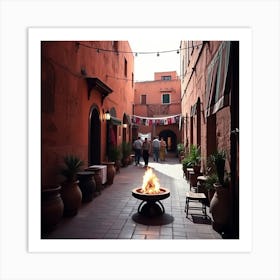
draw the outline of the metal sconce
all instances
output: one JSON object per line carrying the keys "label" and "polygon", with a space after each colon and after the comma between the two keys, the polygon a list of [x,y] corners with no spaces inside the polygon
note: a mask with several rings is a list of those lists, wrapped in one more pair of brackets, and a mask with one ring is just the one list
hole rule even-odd
{"label": "metal sconce", "polygon": [[[103,115],[103,120],[109,121],[111,117],[109,111],[107,110]],[[103,112],[104,112],[104,111],[103,110]]]}

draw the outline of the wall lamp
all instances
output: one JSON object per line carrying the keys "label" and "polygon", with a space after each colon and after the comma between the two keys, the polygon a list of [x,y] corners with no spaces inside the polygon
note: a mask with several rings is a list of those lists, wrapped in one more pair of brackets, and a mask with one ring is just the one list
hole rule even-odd
{"label": "wall lamp", "polygon": [[111,117],[111,116],[108,110],[107,110],[105,113],[103,109],[103,121],[106,121],[104,120],[109,121]]}
{"label": "wall lamp", "polygon": [[123,128],[127,128],[127,124],[125,122],[123,125]]}

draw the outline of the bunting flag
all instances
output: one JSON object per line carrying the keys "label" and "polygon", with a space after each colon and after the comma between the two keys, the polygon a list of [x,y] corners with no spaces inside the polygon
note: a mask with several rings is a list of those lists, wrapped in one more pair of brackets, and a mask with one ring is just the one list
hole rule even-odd
{"label": "bunting flag", "polygon": [[182,122],[182,117],[180,115],[179,120],[179,130],[181,130]]}
{"label": "bunting flag", "polygon": [[149,126],[156,125],[165,125],[178,124],[180,129],[181,116],[180,114],[176,114],[178,115],[174,115],[165,117],[143,117],[135,115],[132,115],[131,117],[131,121],[133,124]]}

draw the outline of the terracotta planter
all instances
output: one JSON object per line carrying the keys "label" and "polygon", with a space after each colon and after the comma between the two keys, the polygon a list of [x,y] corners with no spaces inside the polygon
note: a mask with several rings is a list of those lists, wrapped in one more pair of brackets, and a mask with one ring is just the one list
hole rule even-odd
{"label": "terracotta planter", "polygon": [[122,167],[127,167],[130,163],[131,161],[130,156],[128,156],[122,159]]}
{"label": "terracotta planter", "polygon": [[229,223],[230,208],[229,189],[222,186],[222,185],[218,184],[214,184],[215,190],[215,192],[210,204],[209,212],[212,214],[213,219],[213,223],[212,225],[214,230],[221,233],[226,231],[228,227]]}
{"label": "terracotta planter", "polygon": [[93,200],[94,193],[96,192],[96,185],[94,177],[94,172],[89,171],[85,171],[83,172],[78,172],[77,175],[79,182],[78,184],[82,193],[82,202],[89,202]]}
{"label": "terracotta planter", "polygon": [[63,215],[64,205],[60,194],[61,186],[56,186],[58,187],[47,187],[43,189],[42,188],[41,197],[41,229],[42,233],[46,233],[52,231],[55,227]]}
{"label": "terracotta planter", "polygon": [[121,165],[122,165],[120,160],[116,160],[115,163],[116,174],[117,173],[121,172],[120,171]]}
{"label": "terracotta planter", "polygon": [[86,168],[85,171],[92,171],[94,174],[94,178],[96,186],[96,192],[101,193],[101,191],[103,188],[102,183],[102,179],[101,168],[97,167],[88,167],[90,168]]}
{"label": "terracotta planter", "polygon": [[79,181],[72,182],[66,181],[62,183],[61,195],[64,205],[64,211],[63,215],[66,216],[74,216],[77,214],[82,202],[82,193],[79,187],[78,183]]}
{"label": "terracotta planter", "polygon": [[115,167],[115,162],[102,162],[102,164],[107,166],[107,185],[112,185],[113,183],[116,172]]}
{"label": "terracotta planter", "polygon": [[208,189],[207,195],[208,199],[208,203],[210,207],[210,203],[215,193],[215,189],[209,188],[211,189]]}
{"label": "terracotta planter", "polygon": [[201,167],[200,165],[195,165],[197,166],[193,166],[193,171],[194,169],[195,174],[197,174],[197,177],[200,173]]}

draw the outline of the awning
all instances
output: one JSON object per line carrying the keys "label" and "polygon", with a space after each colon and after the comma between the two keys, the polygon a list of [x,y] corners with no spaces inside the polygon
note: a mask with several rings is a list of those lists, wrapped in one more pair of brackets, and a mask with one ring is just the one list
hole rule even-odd
{"label": "awning", "polygon": [[197,103],[195,103],[192,107],[191,105],[191,110],[190,117],[194,117],[192,116],[196,115],[197,111]]}
{"label": "awning", "polygon": [[114,91],[99,79],[96,77],[86,77],[86,80],[88,88],[88,101],[90,98],[91,94],[91,90],[94,89],[98,91],[101,95],[101,100],[103,105],[103,100],[111,93]]}
{"label": "awning", "polygon": [[222,43],[219,49],[209,65],[207,74],[206,95],[207,104],[206,111],[206,116],[216,113],[220,109],[227,105],[228,105],[229,98],[228,93],[225,97],[225,87],[227,78],[230,52],[230,40]]}
{"label": "awning", "polygon": [[110,123],[113,125],[121,125],[122,123],[123,122],[119,119],[115,117],[111,116],[109,122]]}

